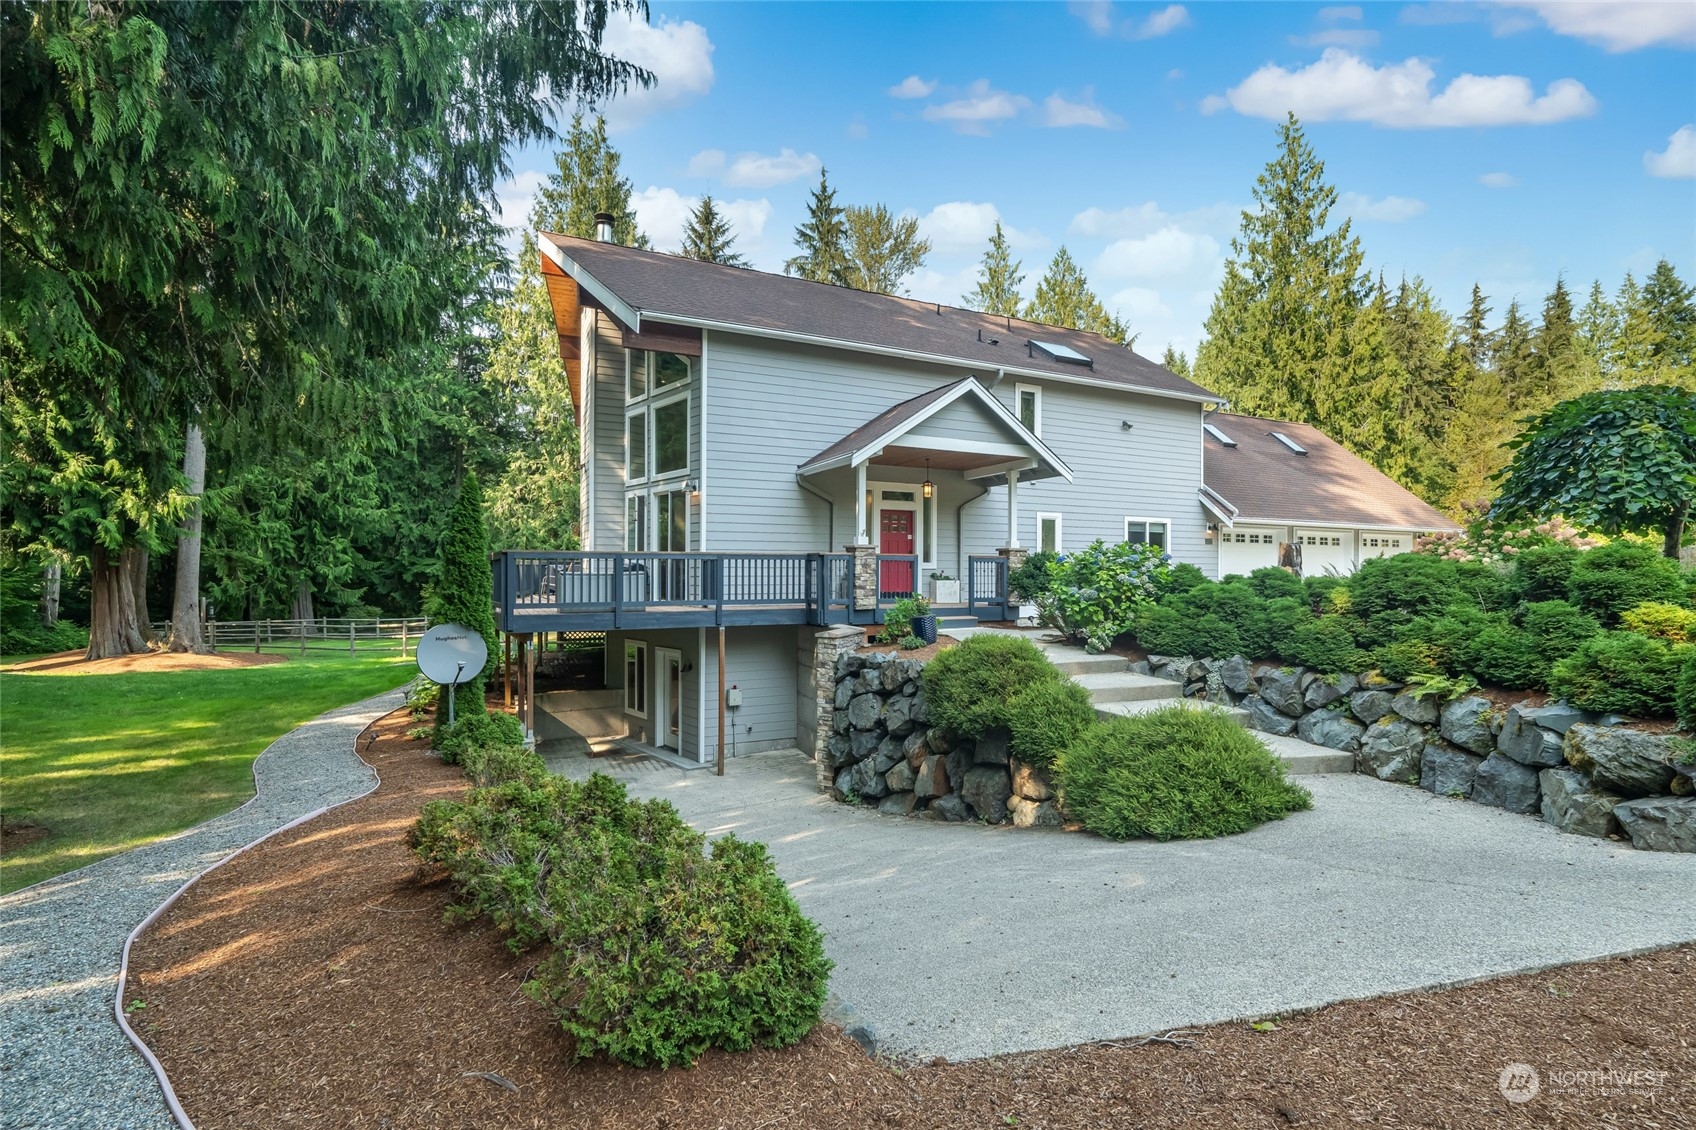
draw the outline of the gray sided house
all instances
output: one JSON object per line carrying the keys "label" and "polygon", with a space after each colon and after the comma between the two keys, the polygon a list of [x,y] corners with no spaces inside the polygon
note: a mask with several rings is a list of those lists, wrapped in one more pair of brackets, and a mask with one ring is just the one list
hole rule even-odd
{"label": "gray sided house", "polygon": [[[1221,418],[1222,398],[1099,335],[569,237],[541,235],[542,263],[582,437],[583,551],[507,550],[494,558],[499,626],[508,633],[607,632],[606,685],[621,692],[621,737],[704,762],[716,755],[719,729],[718,630],[724,628],[726,753],[812,744],[813,637],[832,625],[877,623],[895,598],[924,591],[945,617],[1009,619],[1008,568],[1036,548],[1067,552],[1099,539],[1149,541],[1217,576],[1225,537],[1240,512],[1266,518],[1215,483],[1206,422]],[[1433,510],[1421,528],[1449,527]]]}

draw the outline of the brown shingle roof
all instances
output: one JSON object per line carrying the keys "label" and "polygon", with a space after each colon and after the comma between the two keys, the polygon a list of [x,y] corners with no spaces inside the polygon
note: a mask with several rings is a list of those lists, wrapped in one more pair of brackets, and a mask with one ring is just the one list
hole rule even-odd
{"label": "brown shingle roof", "polygon": [[[819,337],[880,348],[945,357],[989,371],[1002,367],[1067,379],[1084,379],[1172,395],[1217,400],[1212,393],[1101,335],[843,287],[545,232],[540,236],[641,315],[663,321],[683,319]],[[1026,347],[1032,339],[1060,343],[1092,359],[1093,368],[1059,361]]]}
{"label": "brown shingle roof", "polygon": [[[1237,443],[1233,448],[1204,433],[1204,483],[1239,509],[1239,521],[1268,520],[1273,522],[1335,524],[1429,531],[1459,530],[1453,521],[1312,426],[1215,411],[1206,420]],[[1306,455],[1296,454],[1271,435],[1280,431],[1308,451]]]}

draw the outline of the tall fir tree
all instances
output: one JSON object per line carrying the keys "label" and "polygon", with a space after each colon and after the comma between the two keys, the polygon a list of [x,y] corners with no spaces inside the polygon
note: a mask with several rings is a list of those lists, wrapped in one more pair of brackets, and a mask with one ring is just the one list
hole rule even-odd
{"label": "tall fir tree", "polygon": [[622,156],[609,140],[605,118],[598,115],[586,124],[583,112],[574,115],[561,147],[555,154],[555,171],[548,176],[533,202],[530,228],[583,238],[595,238],[595,214],[606,211],[614,216],[613,238],[618,244],[645,249],[651,246],[648,238],[639,231],[631,204],[633,183],[621,173]]}
{"label": "tall fir tree", "polygon": [[684,234],[681,250],[682,256],[728,266],[747,267],[747,260],[733,249],[735,238],[727,218],[718,210],[712,197],[708,194],[704,196],[692,215],[689,225]]}
{"label": "tall fir tree", "polygon": [[1474,370],[1482,371],[1491,365],[1493,338],[1487,321],[1491,308],[1479,284],[1475,283],[1472,290],[1468,308],[1460,327],[1460,342],[1467,360]]}
{"label": "tall fir tree", "polygon": [[1652,382],[1660,333],[1642,288],[1629,270],[1621,283],[1615,302],[1619,325],[1613,356],[1614,379],[1623,386]]}
{"label": "tall fir tree", "polygon": [[855,289],[891,294],[904,293],[904,280],[922,266],[931,249],[930,243],[919,235],[917,218],[897,216],[884,204],[866,206],[852,205],[844,210],[846,264],[841,278],[844,284]]}
{"label": "tall fir tree", "polygon": [[1532,328],[1522,315],[1516,298],[1511,301],[1492,343],[1491,361],[1502,388],[1505,405],[1510,412],[1521,415],[1535,408],[1536,400],[1531,382],[1533,361]]}
{"label": "tall fir tree", "polygon": [[1174,374],[1187,379],[1191,378],[1191,366],[1190,361],[1185,352],[1176,349],[1170,342],[1165,348],[1161,362],[1162,366]]}
{"label": "tall fir tree", "polygon": [[1022,262],[1013,259],[1001,222],[997,220],[992,237],[979,265],[976,287],[962,298],[962,304],[972,309],[1008,317],[1018,316],[1021,300],[1019,289],[1025,277],[1022,271]]}
{"label": "tall fir tree", "polygon": [[1582,366],[1572,300],[1563,278],[1558,277],[1555,286],[1545,299],[1541,321],[1532,335],[1529,371],[1524,383],[1526,391],[1526,411],[1539,411],[1557,402],[1578,394],[1581,382]]}
{"label": "tall fir tree", "polygon": [[846,285],[847,262],[845,209],[837,204],[835,191],[828,183],[828,169],[821,168],[820,181],[809,199],[807,220],[795,230],[795,244],[799,252],[784,263],[784,270],[786,274],[835,285]]}
{"label": "tall fir tree", "polygon": [[1467,374],[1452,344],[1459,338],[1453,325],[1422,279],[1402,279],[1386,305],[1385,340],[1402,372],[1402,391],[1398,411],[1403,450],[1397,458],[1406,465],[1408,484],[1426,499],[1436,501],[1450,494],[1452,475],[1446,456],[1448,430],[1455,424]]}
{"label": "tall fir tree", "polygon": [[1063,244],[1057,251],[1036,288],[1032,299],[1025,305],[1023,316],[1028,320],[1101,334],[1130,347],[1136,338],[1125,321],[1109,311],[1090,287],[1087,278]]}
{"label": "tall fir tree", "polygon": [[1668,260],[1661,258],[1643,287],[1643,298],[1657,336],[1651,348],[1651,355],[1662,378],[1686,385],[1690,384],[1691,368],[1696,361],[1696,287],[1683,283]]}
{"label": "tall fir tree", "polygon": [[1491,477],[1506,462],[1502,442],[1512,434],[1513,425],[1502,383],[1493,361],[1494,336],[1487,327],[1489,307],[1480,286],[1474,285],[1468,307],[1449,350],[1452,367],[1459,390],[1454,416],[1444,438],[1442,462],[1449,484],[1438,504],[1451,514],[1459,515],[1464,508],[1486,501],[1491,493]]}
{"label": "tall fir tree", "polygon": [[1578,382],[1581,391],[1591,391],[1608,386],[1613,375],[1613,357],[1619,332],[1619,318],[1617,309],[1609,299],[1599,280],[1594,280],[1585,304],[1576,317],[1575,347],[1578,357]]}
{"label": "tall fir tree", "polygon": [[[434,587],[428,613],[433,624],[457,624],[483,637],[487,650],[486,665],[452,688],[453,710],[457,719],[485,713],[485,674],[494,663],[498,648],[492,601],[492,576],[489,564],[489,544],[485,524],[482,492],[475,472],[466,472],[450,516],[441,551],[441,571]],[[447,695],[438,704],[437,727],[445,726],[447,719]]]}

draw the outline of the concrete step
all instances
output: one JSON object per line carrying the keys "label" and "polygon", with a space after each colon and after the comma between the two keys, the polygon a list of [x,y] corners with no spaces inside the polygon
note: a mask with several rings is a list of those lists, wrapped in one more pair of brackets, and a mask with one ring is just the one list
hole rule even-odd
{"label": "concrete step", "polygon": [[1129,662],[1123,657],[1109,653],[1091,655],[1079,648],[1048,646],[1041,649],[1060,672],[1075,677],[1093,674],[1128,672]]}
{"label": "concrete step", "polygon": [[[1096,714],[1105,720],[1115,717],[1128,717],[1175,705],[1188,709],[1207,709],[1211,705],[1199,699],[1168,698],[1096,703]],[[1212,705],[1212,709],[1221,711],[1238,724],[1247,727],[1248,712],[1240,708]]]}
{"label": "concrete step", "polygon": [[1284,763],[1288,772],[1293,775],[1350,774],[1354,772],[1355,754],[1310,744],[1294,737],[1274,735],[1255,731],[1255,736]]}
{"label": "concrete step", "polygon": [[976,616],[961,615],[939,616],[937,620],[938,630],[951,632],[957,629],[972,629],[977,627],[979,620]]}
{"label": "concrete step", "polygon": [[1098,705],[1107,703],[1180,698],[1182,689],[1177,683],[1123,670],[1079,674],[1073,677],[1075,681],[1089,690],[1093,701]]}

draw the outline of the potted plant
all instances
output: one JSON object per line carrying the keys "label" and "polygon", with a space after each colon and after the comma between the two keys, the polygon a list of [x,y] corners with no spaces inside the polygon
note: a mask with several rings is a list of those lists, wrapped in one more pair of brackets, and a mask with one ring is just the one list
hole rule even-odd
{"label": "potted plant", "polygon": [[[909,597],[903,597],[892,604],[885,616],[885,637],[891,640],[898,640],[907,634],[917,636],[929,644],[936,642],[936,617],[931,613],[930,602],[923,596],[916,593]],[[903,624],[908,626],[908,631],[902,631]]]}
{"label": "potted plant", "polygon": [[943,571],[936,571],[929,574],[929,600],[935,605],[951,605],[960,603],[960,590],[959,581]]}

